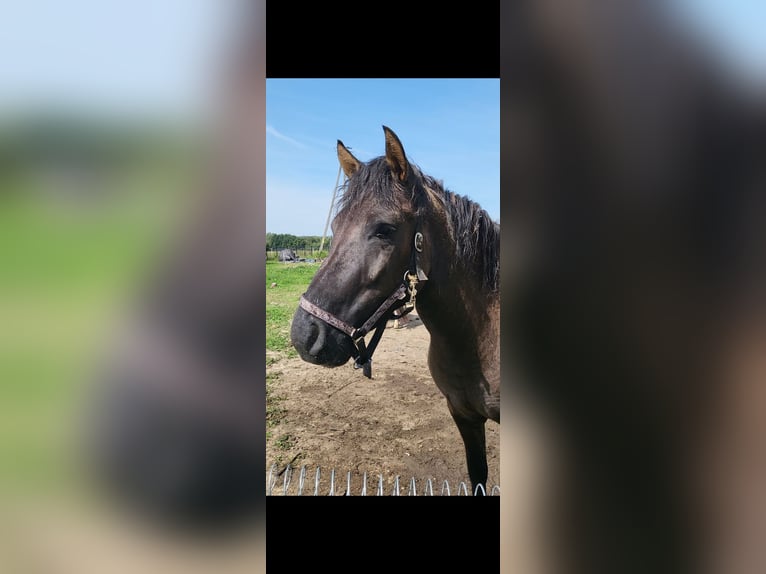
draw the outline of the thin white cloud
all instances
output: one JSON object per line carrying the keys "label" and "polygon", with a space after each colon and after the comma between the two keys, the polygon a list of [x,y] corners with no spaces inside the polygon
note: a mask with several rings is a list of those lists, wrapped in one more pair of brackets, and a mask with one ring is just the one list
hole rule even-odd
{"label": "thin white cloud", "polygon": [[280,132],[270,125],[267,125],[266,130],[267,134],[270,134],[277,138],[287,142],[295,146],[304,149],[308,147],[300,142]]}

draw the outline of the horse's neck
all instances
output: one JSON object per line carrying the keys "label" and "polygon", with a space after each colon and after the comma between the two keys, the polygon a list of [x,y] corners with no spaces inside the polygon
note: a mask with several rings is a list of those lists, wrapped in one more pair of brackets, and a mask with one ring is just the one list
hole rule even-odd
{"label": "horse's neck", "polygon": [[499,298],[496,293],[488,293],[475,274],[465,273],[446,263],[433,269],[427,284],[417,299],[417,311],[432,336],[443,337],[448,340],[454,340],[456,344],[464,345],[467,340],[476,339],[480,334],[495,328],[494,321],[499,309]]}

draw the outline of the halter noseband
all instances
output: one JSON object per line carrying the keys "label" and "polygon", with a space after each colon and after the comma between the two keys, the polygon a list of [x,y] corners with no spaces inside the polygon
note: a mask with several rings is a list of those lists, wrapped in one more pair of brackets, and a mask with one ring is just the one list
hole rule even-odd
{"label": "halter noseband", "polygon": [[[302,295],[299,302],[300,307],[309,313],[346,334],[352,339],[357,352],[354,365],[355,369],[362,368],[365,376],[371,379],[371,365],[372,355],[384,331],[389,313],[401,307],[400,317],[414,310],[416,299],[418,282],[427,280],[427,276],[420,267],[418,254],[422,252],[423,236],[421,232],[416,232],[413,243],[413,248],[410,268],[404,274],[402,282],[397,288],[359,328],[355,327],[324,310],[309,301]],[[375,331],[367,347],[364,338],[375,327]],[[408,294],[408,299],[404,301]]]}

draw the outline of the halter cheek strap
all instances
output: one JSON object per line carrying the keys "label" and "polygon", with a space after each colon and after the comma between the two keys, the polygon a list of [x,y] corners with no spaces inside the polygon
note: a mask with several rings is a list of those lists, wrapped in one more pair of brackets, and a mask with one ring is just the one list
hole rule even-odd
{"label": "halter cheek strap", "polygon": [[[352,339],[357,352],[354,365],[355,369],[362,368],[365,376],[371,379],[371,365],[372,355],[386,328],[387,314],[399,307],[403,307],[400,316],[407,314],[415,307],[418,282],[427,280],[427,276],[420,266],[418,254],[422,252],[423,240],[423,233],[417,232],[414,238],[414,246],[410,268],[404,275],[402,282],[399,286],[360,327],[356,328],[307,300],[303,294],[300,299],[299,306],[307,312],[346,334]],[[370,341],[369,347],[365,344],[364,337],[374,327],[376,329]],[[396,305],[405,299],[409,293],[409,299],[402,304]]]}

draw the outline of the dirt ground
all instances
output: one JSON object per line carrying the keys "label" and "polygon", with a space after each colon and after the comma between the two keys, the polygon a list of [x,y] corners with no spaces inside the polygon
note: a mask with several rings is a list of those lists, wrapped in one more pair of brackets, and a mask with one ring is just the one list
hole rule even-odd
{"label": "dirt ground", "polygon": [[[434,494],[439,495],[446,479],[452,495],[457,494],[461,481],[470,489],[462,440],[448,410],[445,399],[431,378],[427,366],[429,333],[415,313],[411,313],[408,325],[395,329],[390,321],[374,355],[371,380],[364,377],[360,370],[354,370],[351,362],[333,369],[309,364],[299,358],[281,359],[268,368],[273,379],[271,392],[282,399],[279,404],[284,410],[284,415],[267,441],[267,471],[276,462],[280,471],[292,461],[293,475],[287,492],[295,495],[300,467],[305,465],[310,486],[304,486],[313,493],[316,469],[320,468],[320,495],[329,492],[331,471],[335,469],[335,494],[345,493],[349,470],[351,474],[351,494],[360,495],[363,477],[367,472],[367,494],[375,494],[382,474],[385,494],[391,494],[398,475],[401,493],[407,495],[411,479],[415,478],[416,494],[421,495],[428,479],[432,480]],[[486,425],[489,473],[488,490],[499,484],[499,425],[489,420]],[[284,474],[278,476],[271,494],[283,494]]]}

